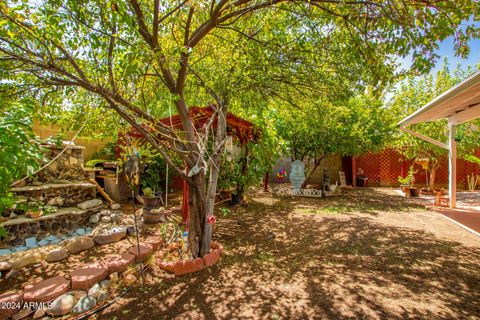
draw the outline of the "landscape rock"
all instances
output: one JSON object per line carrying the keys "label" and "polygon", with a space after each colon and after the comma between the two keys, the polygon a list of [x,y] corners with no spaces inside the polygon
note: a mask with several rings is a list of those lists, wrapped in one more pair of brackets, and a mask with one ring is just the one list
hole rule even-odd
{"label": "landscape rock", "polygon": [[121,209],[121,205],[119,203],[116,203],[112,204],[111,208],[112,210],[116,210]]}
{"label": "landscape rock", "polygon": [[90,237],[86,236],[78,236],[69,241],[68,242],[65,246],[68,251],[73,254],[79,253],[80,252],[91,248],[94,246],[94,242]]}
{"label": "landscape rock", "polygon": [[13,279],[19,276],[20,274],[21,273],[17,270],[13,270],[9,271],[6,275],[5,278],[7,280]]}
{"label": "landscape rock", "polygon": [[84,210],[93,208],[98,206],[102,204],[102,201],[99,199],[92,199],[78,204],[77,207],[80,209]]}
{"label": "landscape rock", "polygon": [[119,241],[125,237],[126,237],[127,232],[125,228],[121,228],[115,227],[109,230],[103,230],[101,229],[96,231],[93,236],[93,239],[96,243],[101,245]]}
{"label": "landscape rock", "polygon": [[99,219],[100,219],[100,215],[98,214],[94,214],[90,216],[89,219],[89,223],[95,224],[98,223]]}
{"label": "landscape rock", "polygon": [[112,283],[114,283],[118,282],[119,276],[118,272],[114,272],[110,274],[109,278]]}
{"label": "landscape rock", "polygon": [[80,228],[76,230],[75,229],[75,233],[78,235],[85,235],[86,232],[84,228]]}
{"label": "landscape rock", "polygon": [[66,259],[69,255],[68,251],[66,249],[62,248],[58,248],[52,250],[47,254],[46,261],[50,263],[55,262],[57,262]]}
{"label": "landscape rock", "polygon": [[75,296],[75,297],[77,301],[82,298],[88,295],[87,291],[81,290],[70,290],[68,293],[74,296]]}
{"label": "landscape rock", "polygon": [[96,298],[97,298],[98,294],[100,290],[100,288],[101,288],[99,283],[97,283],[93,285],[88,291],[88,296],[90,296]]}
{"label": "landscape rock", "polygon": [[47,205],[52,206],[63,206],[65,199],[63,197],[57,196],[57,197],[50,199],[47,203]]}
{"label": "landscape rock", "polygon": [[72,295],[67,293],[62,295],[54,300],[51,305],[46,311],[47,314],[54,316],[59,316],[64,315],[70,312],[76,303],[76,298]]}
{"label": "landscape rock", "polygon": [[15,263],[17,269],[18,268],[22,268],[26,266],[38,263],[42,261],[43,259],[42,253],[38,252],[29,252],[31,253],[26,253],[25,255],[18,257]]}
{"label": "landscape rock", "polygon": [[5,271],[13,269],[13,263],[12,263],[9,261],[1,261],[0,264],[0,271]]}
{"label": "landscape rock", "polygon": [[100,283],[100,287],[101,289],[105,289],[109,287],[110,287],[110,281],[108,280],[104,280]]}
{"label": "landscape rock", "polygon": [[127,275],[123,280],[123,282],[126,286],[130,286],[136,283],[137,279],[137,277],[135,275],[131,274]]}
{"label": "landscape rock", "polygon": [[103,302],[107,299],[109,295],[108,291],[102,289],[102,290],[99,291],[97,299],[98,303],[102,303]]}
{"label": "landscape rock", "polygon": [[103,216],[101,219],[101,221],[107,223],[111,222],[111,217],[109,216]]}
{"label": "landscape rock", "polygon": [[105,209],[103,210],[102,210],[98,213],[102,216],[110,216],[112,212],[111,210]]}
{"label": "landscape rock", "polygon": [[74,314],[80,314],[90,310],[95,307],[95,306],[97,302],[95,298],[88,296],[81,298],[73,308],[72,310]]}
{"label": "landscape rock", "polygon": [[44,315],[45,317],[46,312],[44,308],[41,308],[37,309],[33,315],[33,319],[38,319],[43,317]]}

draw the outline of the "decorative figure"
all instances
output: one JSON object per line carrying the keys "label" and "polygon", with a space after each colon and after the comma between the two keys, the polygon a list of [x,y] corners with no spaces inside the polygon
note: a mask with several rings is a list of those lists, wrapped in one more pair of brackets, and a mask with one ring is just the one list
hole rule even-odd
{"label": "decorative figure", "polygon": [[290,175],[290,179],[293,189],[294,193],[295,193],[299,192],[302,184],[305,179],[304,166],[305,166],[301,160],[296,160],[292,163],[292,167]]}
{"label": "decorative figure", "polygon": [[323,172],[322,189],[322,194],[325,196],[327,192],[328,192],[331,190],[330,185],[330,179],[326,169],[324,169]]}

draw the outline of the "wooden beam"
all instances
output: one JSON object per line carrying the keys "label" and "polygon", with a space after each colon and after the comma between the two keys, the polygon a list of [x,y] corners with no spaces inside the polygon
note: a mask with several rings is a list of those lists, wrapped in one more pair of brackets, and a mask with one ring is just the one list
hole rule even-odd
{"label": "wooden beam", "polygon": [[413,131],[408,129],[404,127],[400,127],[400,131],[401,130],[414,136],[418,138],[433,144],[438,146],[444,149],[449,150],[449,146],[446,144],[429,137]]}

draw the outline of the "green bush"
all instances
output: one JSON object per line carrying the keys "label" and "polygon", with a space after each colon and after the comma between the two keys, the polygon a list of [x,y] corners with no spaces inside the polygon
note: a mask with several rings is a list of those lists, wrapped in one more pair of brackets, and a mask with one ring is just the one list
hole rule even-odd
{"label": "green bush", "polygon": [[12,182],[16,180],[32,174],[39,166],[43,158],[39,145],[39,141],[32,131],[33,122],[31,116],[31,110],[17,103],[12,103],[0,116],[0,213],[13,204],[13,200],[9,191]]}

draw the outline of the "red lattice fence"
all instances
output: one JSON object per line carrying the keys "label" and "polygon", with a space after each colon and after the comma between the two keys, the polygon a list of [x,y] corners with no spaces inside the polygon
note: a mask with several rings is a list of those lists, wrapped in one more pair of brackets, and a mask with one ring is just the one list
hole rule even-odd
{"label": "red lattice fence", "polygon": [[[394,149],[386,149],[382,152],[378,153],[367,153],[354,159],[355,165],[351,165],[354,170],[360,168],[364,170],[367,177],[369,177],[368,184],[372,186],[395,186],[399,185],[398,180],[399,176],[405,177],[408,173],[408,171],[413,162],[412,160],[407,160],[401,153]],[[480,169],[478,165],[461,159],[457,159],[457,184],[460,186],[467,186],[467,175],[473,173],[480,174]],[[435,186],[448,185],[448,161],[447,156],[440,158],[440,166],[436,173]],[[421,166],[416,166],[416,169],[419,169],[415,176],[416,183],[420,185],[426,184],[426,172],[419,167]],[[480,156],[480,149],[475,155]]]}

